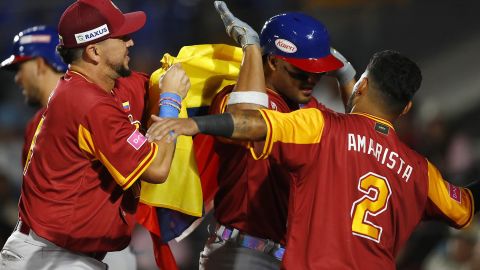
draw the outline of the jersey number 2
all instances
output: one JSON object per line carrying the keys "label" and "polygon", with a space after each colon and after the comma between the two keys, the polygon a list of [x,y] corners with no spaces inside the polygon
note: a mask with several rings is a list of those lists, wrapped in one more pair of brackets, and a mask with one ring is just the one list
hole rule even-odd
{"label": "jersey number 2", "polygon": [[383,228],[368,220],[370,216],[376,216],[387,210],[388,202],[392,192],[388,180],[384,177],[370,172],[359,178],[358,188],[364,195],[359,199],[353,203],[351,211],[352,223],[352,233],[357,236],[365,238],[380,243]]}

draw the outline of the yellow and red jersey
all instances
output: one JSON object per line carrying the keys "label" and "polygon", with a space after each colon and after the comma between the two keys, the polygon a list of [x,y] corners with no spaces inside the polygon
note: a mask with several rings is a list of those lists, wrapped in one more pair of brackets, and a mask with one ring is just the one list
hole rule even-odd
{"label": "yellow and red jersey", "polygon": [[[135,223],[134,214],[136,202],[123,191],[129,189],[150,164],[157,153],[158,147],[154,144],[148,142],[138,129],[143,110],[142,102],[144,98],[146,77],[137,73],[118,81],[111,93],[107,93],[78,73],[67,71],[50,98],[47,108],[40,122],[25,164],[21,198],[19,205],[20,216],[36,233],[59,246],[80,252],[101,252],[121,249],[128,245],[133,227]],[[138,95],[141,100],[130,100]]]}
{"label": "yellow and red jersey", "polygon": [[[215,218],[222,224],[239,229],[243,232],[251,235],[272,240],[276,242],[285,243],[286,227],[290,180],[290,175],[283,165],[268,159],[257,161],[251,156],[246,143],[227,143],[223,140],[216,139],[213,148],[219,157],[218,188],[215,198]],[[275,91],[267,90],[269,98],[269,108],[281,112],[289,112],[299,109],[299,105],[289,104]],[[210,108],[210,114],[221,113],[225,111],[227,98],[233,89],[233,85],[227,87],[216,95]],[[305,107],[318,107],[324,109],[323,105],[319,104],[314,97]]]}
{"label": "yellow and red jersey", "polygon": [[30,120],[27,124],[25,131],[24,138],[24,142],[22,150],[22,166],[24,166],[27,159],[27,158],[31,143],[34,137],[36,130],[46,108],[40,108]]}
{"label": "yellow and red jersey", "polygon": [[287,269],[395,269],[394,258],[419,222],[426,219],[440,219],[457,228],[465,227],[471,222],[473,215],[473,199],[469,190],[455,186],[444,180],[434,165],[400,141],[393,127],[388,121],[366,114],[340,114],[312,109],[305,109],[286,114],[265,110],[260,111],[268,126],[268,132],[263,153],[252,153],[256,158],[267,158],[283,165],[292,176],[287,235],[287,249],[282,266]]}

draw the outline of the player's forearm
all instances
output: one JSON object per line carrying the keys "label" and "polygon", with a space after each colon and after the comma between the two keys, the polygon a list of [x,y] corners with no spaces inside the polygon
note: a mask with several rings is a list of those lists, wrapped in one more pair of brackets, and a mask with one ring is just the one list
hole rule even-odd
{"label": "player's forearm", "polygon": [[142,180],[151,183],[159,184],[165,182],[168,176],[173,158],[175,147],[175,142],[167,142],[166,138],[161,141],[156,141],[158,148],[158,152],[156,156],[150,165],[145,171],[142,175]]}
{"label": "player's forearm", "polygon": [[356,71],[350,62],[340,52],[333,48],[331,48],[330,51],[332,55],[343,63],[343,67],[334,71],[328,73],[337,78],[339,86],[340,93],[345,109],[349,99],[353,91],[353,88],[356,82],[355,77]]}
{"label": "player's forearm", "polygon": [[246,110],[232,113],[233,120],[234,124],[234,130],[232,138],[236,139],[256,141],[264,140],[266,136],[267,132],[267,126],[264,119],[261,115],[260,111],[256,110]]}
{"label": "player's forearm", "polygon": [[193,118],[197,126],[200,133],[218,136],[241,140],[259,141],[265,139],[267,131],[267,126],[259,111],[255,110],[244,110],[217,115],[212,115]]}
{"label": "player's forearm", "polygon": [[254,91],[265,92],[265,81],[264,77],[262,59],[261,50],[258,45],[248,45],[244,51],[244,55],[237,83],[235,87],[234,91]]}
{"label": "player's forearm", "polygon": [[[353,88],[357,80],[353,79],[349,82],[344,84],[340,84],[339,82],[339,89],[343,104],[344,104],[344,108],[346,108],[349,99],[353,91]],[[347,113],[349,112],[344,112]]]}
{"label": "player's forearm", "polygon": [[[231,95],[226,111],[231,112],[242,110],[252,110],[266,108],[258,103],[265,103],[266,106],[268,103],[259,100],[268,98],[260,96],[262,92],[264,96],[266,94],[261,51],[260,47],[257,45],[250,45],[246,47],[245,46],[243,59],[238,78],[237,83]],[[244,93],[242,97],[235,93]],[[234,99],[240,99],[235,102]],[[237,95],[235,98],[234,95]]]}

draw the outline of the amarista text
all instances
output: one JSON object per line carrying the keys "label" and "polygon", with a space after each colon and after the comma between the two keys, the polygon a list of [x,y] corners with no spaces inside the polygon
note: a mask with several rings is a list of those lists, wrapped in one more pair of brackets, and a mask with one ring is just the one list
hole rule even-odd
{"label": "amarista text", "polygon": [[349,133],[348,136],[348,151],[354,151],[362,153],[373,156],[380,163],[396,173],[406,182],[408,182],[411,176],[413,169],[413,167],[405,162],[399,154],[389,149],[378,143],[372,139],[361,135]]}

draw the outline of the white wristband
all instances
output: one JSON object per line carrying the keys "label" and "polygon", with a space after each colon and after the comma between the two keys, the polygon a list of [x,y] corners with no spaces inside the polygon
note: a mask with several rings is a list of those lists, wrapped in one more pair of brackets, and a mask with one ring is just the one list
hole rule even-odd
{"label": "white wristband", "polygon": [[255,104],[268,108],[268,96],[266,93],[255,91],[245,91],[241,92],[232,92],[229,97],[227,104],[228,105],[238,104],[242,103]]}

